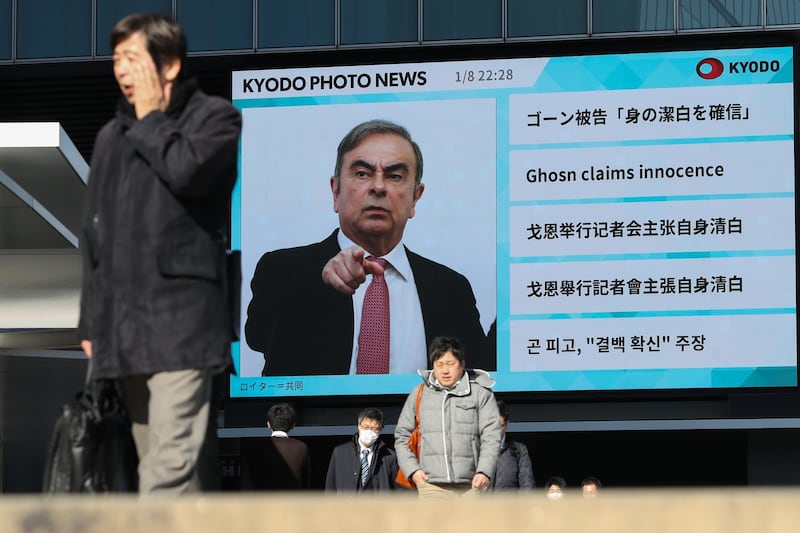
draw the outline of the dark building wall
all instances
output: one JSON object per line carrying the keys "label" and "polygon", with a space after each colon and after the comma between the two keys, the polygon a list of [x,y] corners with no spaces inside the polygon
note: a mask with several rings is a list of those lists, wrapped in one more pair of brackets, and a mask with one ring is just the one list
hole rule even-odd
{"label": "dark building wall", "polygon": [[0,492],[28,493],[41,491],[47,450],[54,424],[61,414],[63,405],[71,402],[83,385],[87,359],[79,354],[51,355],[0,355],[0,426],[2,477],[0,481]]}
{"label": "dark building wall", "polygon": [[[713,420],[707,421],[705,430],[701,419],[696,430],[594,430],[585,422],[586,430],[554,431],[529,431],[524,428],[536,420],[537,401],[518,399],[512,406],[512,426],[510,435],[528,446],[533,460],[535,476],[540,487],[549,476],[560,475],[574,488],[588,475],[599,477],[606,487],[751,486],[800,485],[800,429],[713,429]],[[86,359],[71,357],[53,357],[0,355],[0,433],[2,437],[2,487],[4,492],[28,493],[40,491],[48,441],[62,405],[70,401],[83,383]],[[323,490],[329,458],[334,447],[348,440],[355,430],[357,412],[374,399],[353,398],[305,407],[298,403],[299,426],[295,436],[308,444],[311,451],[313,488]],[[229,399],[224,406],[224,430],[263,428],[268,404],[261,402],[239,402]],[[238,491],[239,437],[220,439],[225,490]],[[384,411],[389,427],[382,438],[393,445],[392,430],[400,409],[400,400],[384,399],[376,404]],[[623,419],[631,411],[614,404],[605,417]],[[561,422],[581,420],[582,406],[570,414],[560,410]],[[775,421],[786,423],[793,419],[783,418]],[[647,428],[646,419],[638,427]]]}
{"label": "dark building wall", "polygon": [[[784,486],[800,484],[800,455],[797,451],[800,444],[800,430],[769,431],[701,430],[697,431],[645,431],[514,433],[509,436],[527,445],[531,455],[537,487],[541,488],[549,476],[562,476],[573,489],[579,487],[582,479],[588,476],[598,477],[607,488]],[[296,437],[308,444],[311,452],[313,489],[323,490],[329,458],[334,447],[348,440],[349,436],[334,436]],[[238,440],[223,441],[223,465],[228,465],[223,486],[226,491],[238,491]],[[382,437],[391,445],[393,440],[391,434]]]}

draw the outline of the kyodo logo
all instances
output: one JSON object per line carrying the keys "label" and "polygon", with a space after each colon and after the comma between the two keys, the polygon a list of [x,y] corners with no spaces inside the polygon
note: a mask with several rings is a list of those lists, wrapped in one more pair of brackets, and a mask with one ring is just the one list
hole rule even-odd
{"label": "kyodo logo", "polygon": [[[769,72],[778,72],[781,67],[779,60],[766,61],[762,60],[760,61],[733,61],[728,64],[728,74],[762,73]],[[706,58],[698,62],[696,69],[696,73],[702,78],[708,80],[716,79],[722,75],[725,70],[724,64],[719,60],[715,58]]]}
{"label": "kyodo logo", "polygon": [[722,62],[715,58],[707,58],[698,62],[696,69],[696,73],[703,79],[709,80],[718,78],[724,72],[724,66]]}

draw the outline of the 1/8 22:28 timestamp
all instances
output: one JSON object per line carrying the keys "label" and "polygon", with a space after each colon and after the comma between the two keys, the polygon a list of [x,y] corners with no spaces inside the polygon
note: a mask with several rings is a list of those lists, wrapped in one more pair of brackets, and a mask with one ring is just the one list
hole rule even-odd
{"label": "1/8 22:28 timestamp", "polygon": [[483,82],[513,80],[513,69],[498,69],[496,70],[476,70],[456,71],[455,76],[455,82],[460,84]]}

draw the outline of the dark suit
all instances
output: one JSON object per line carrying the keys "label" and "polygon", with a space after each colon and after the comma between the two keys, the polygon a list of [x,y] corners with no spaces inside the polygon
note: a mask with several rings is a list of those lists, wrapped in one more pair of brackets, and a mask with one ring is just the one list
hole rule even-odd
{"label": "dark suit", "polygon": [[[248,308],[248,316],[245,326],[246,341],[251,348],[264,354],[266,362],[262,375],[314,375],[345,374],[349,372],[353,348],[354,326],[352,297],[338,292],[323,282],[321,275],[324,265],[340,251],[336,230],[327,239],[311,245],[268,252],[259,260],[251,285],[253,296]],[[495,370],[495,360],[485,348],[485,338],[471,286],[465,277],[451,269],[406,250],[417,287],[425,330],[426,347],[437,335],[457,336],[464,345],[468,366]]]}
{"label": "dark suit", "polygon": [[397,489],[395,481],[398,470],[397,459],[395,453],[379,439],[373,446],[373,457],[370,463],[370,472],[367,484],[363,489],[360,485],[361,473],[360,447],[357,432],[351,441],[337,446],[333,450],[326,478],[325,491],[354,492],[361,490],[375,491]]}
{"label": "dark suit", "polygon": [[242,439],[241,446],[241,486],[243,490],[298,490],[311,488],[309,449],[306,444],[296,439],[283,437],[271,437],[269,438],[252,438]]}

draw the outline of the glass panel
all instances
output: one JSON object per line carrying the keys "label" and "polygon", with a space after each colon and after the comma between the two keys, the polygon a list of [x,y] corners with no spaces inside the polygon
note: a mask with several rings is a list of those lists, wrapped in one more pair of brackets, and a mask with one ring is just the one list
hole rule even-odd
{"label": "glass panel", "polygon": [[761,25],[760,8],[760,0],[679,0],[680,29],[696,29],[751,26]]}
{"label": "glass panel", "polygon": [[508,0],[508,36],[513,37],[588,34],[587,13],[587,0],[561,0],[557,2],[550,0]]}
{"label": "glass panel", "polygon": [[0,0],[0,60],[6,60],[11,59],[12,39],[12,5],[11,0]]}
{"label": "glass panel", "polygon": [[138,13],[158,13],[172,17],[172,0],[97,0],[97,36],[96,51],[97,55],[111,55],[110,40],[110,34],[117,22],[129,14]]}
{"label": "glass panel", "polygon": [[187,36],[189,51],[244,49],[253,49],[253,8],[252,0],[226,0],[222,3],[218,0],[185,0],[178,3],[177,17]]}
{"label": "glass panel", "polygon": [[495,38],[502,38],[502,5],[501,0],[425,0],[423,6],[424,41],[464,39]]}
{"label": "glass panel", "polygon": [[355,44],[405,42],[413,42],[418,40],[418,0],[341,0],[340,30],[341,34],[340,40],[342,44]]}
{"label": "glass panel", "polygon": [[766,6],[767,12],[767,25],[796,24],[800,24],[800,0],[767,0]]}
{"label": "glass panel", "polygon": [[674,30],[674,0],[593,0],[593,33],[608,33],[654,31]]}
{"label": "glass panel", "polygon": [[335,0],[293,0],[289,2],[278,0],[259,0],[258,23],[258,48],[315,46],[335,45]]}
{"label": "glass panel", "polygon": [[91,56],[91,20],[92,0],[81,0],[54,2],[50,0],[19,0],[17,7],[17,56],[24,59],[87,56]]}

